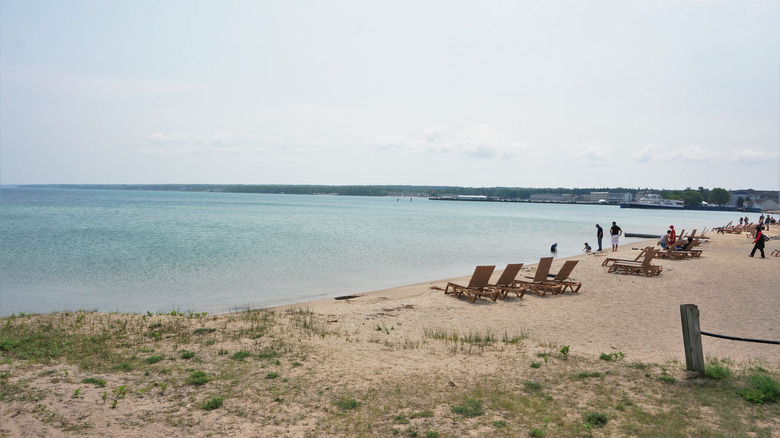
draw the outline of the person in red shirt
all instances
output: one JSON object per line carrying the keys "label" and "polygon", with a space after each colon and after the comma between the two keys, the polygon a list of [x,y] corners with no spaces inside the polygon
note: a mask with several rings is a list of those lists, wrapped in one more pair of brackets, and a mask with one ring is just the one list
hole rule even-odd
{"label": "person in red shirt", "polygon": [[667,244],[674,249],[674,245],[676,241],[676,232],[673,225],[670,225],[671,234],[669,236]]}
{"label": "person in red shirt", "polygon": [[753,257],[756,251],[759,250],[761,254],[761,258],[765,258],[764,249],[765,245],[764,244],[764,236],[762,232],[762,226],[760,225],[756,227],[757,232],[756,234],[756,238],[754,241],[754,246],[752,252],[750,253],[750,257]]}

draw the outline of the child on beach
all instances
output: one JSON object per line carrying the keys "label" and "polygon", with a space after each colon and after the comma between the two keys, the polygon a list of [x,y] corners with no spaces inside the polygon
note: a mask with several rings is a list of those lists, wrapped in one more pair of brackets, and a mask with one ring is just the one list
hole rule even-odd
{"label": "child on beach", "polygon": [[588,244],[586,241],[585,244],[583,251],[587,253],[590,253],[592,249]]}

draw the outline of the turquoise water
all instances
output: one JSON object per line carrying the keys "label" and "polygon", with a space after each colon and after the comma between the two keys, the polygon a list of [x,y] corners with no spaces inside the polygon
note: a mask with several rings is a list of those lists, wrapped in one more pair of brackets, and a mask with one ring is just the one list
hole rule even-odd
{"label": "turquoise water", "polygon": [[[440,201],[404,198],[90,190],[42,189],[1,189],[0,194],[0,317],[20,312],[36,313],[79,309],[128,312],[205,311],[215,313],[250,307],[264,307],[369,291],[471,274],[476,264],[533,263],[546,256],[552,243],[559,243],[558,258],[581,253],[585,241],[595,248],[595,223],[607,229],[614,219],[626,232],[662,234],[671,223],[679,230],[717,226],[738,218],[738,213],[624,209],[614,206]],[[629,245],[641,239],[621,239],[621,244]]]}

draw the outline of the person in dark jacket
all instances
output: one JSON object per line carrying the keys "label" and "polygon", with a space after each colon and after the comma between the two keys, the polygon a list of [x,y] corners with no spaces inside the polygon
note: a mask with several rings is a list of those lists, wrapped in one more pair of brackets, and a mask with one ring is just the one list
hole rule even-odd
{"label": "person in dark jacket", "polygon": [[765,258],[764,249],[765,244],[764,243],[764,236],[762,232],[762,228],[759,224],[756,228],[757,231],[753,249],[750,254],[750,257],[753,257],[756,251],[759,250],[761,254],[761,258]]}
{"label": "person in dark jacket", "polygon": [[596,224],[597,230],[598,251],[602,251],[602,241],[604,233],[603,232],[603,228],[598,224]]}

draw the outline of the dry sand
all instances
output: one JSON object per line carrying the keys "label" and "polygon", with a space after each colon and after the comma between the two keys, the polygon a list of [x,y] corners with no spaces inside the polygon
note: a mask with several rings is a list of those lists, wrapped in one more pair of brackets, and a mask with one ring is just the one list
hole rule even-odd
{"label": "dry sand", "polygon": [[[0,402],[0,436],[56,436],[73,434],[96,436],[180,436],[195,435],[258,436],[331,436],[317,422],[327,415],[322,388],[337,389],[352,394],[394,384],[402,391],[416,385],[434,388],[504,375],[522,379],[537,351],[554,351],[568,344],[571,357],[597,358],[600,353],[624,353],[627,360],[649,363],[684,362],[679,305],[692,303],[699,306],[702,330],[732,336],[780,341],[780,257],[769,256],[773,249],[780,248],[780,239],[768,242],[765,259],[747,257],[752,245],[744,235],[710,234],[701,258],[681,260],[656,260],[664,269],[658,278],[610,273],[601,264],[605,257],[633,258],[647,242],[597,254],[582,254],[571,278],[584,284],[579,293],[539,297],[532,294],[493,302],[483,298],[474,303],[441,292],[448,280],[465,284],[469,276],[362,294],[352,299],[318,301],[291,307],[307,310],[330,334],[283,341],[283,331],[256,339],[238,337],[229,343],[176,345],[168,352],[155,352],[174,356],[182,349],[198,349],[199,366],[209,371],[209,364],[227,360],[221,350],[259,350],[285,341],[291,350],[298,349],[303,365],[284,369],[285,378],[297,383],[298,400],[288,393],[288,404],[275,408],[264,376],[269,371],[250,364],[219,391],[230,391],[223,410],[205,413],[193,405],[205,396],[184,384],[172,385],[164,397],[139,394],[122,401],[119,409],[107,409],[98,389],[86,388],[79,380],[94,375],[69,364],[55,365],[58,378],[40,378],[49,366],[24,367],[12,359],[0,362],[0,370],[12,384],[22,382],[30,388],[55,394],[41,400],[17,396],[13,402]],[[775,371],[780,365],[780,346],[732,341],[704,337],[704,356],[731,360],[734,364],[756,363]],[[523,337],[521,345],[476,354],[454,355],[447,344],[431,341],[430,332]],[[225,329],[245,325],[234,313],[181,323]],[[138,388],[144,378],[108,375],[108,389],[123,384]],[[125,319],[142,328],[150,324],[139,315],[104,315],[114,321]],[[556,272],[565,260],[556,258],[551,272]],[[78,387],[85,387],[82,397],[70,397]],[[520,275],[532,275],[534,266],[528,266]],[[141,336],[135,342],[157,346]],[[464,430],[452,429],[449,433],[462,436]],[[479,430],[469,430],[470,436],[480,436]],[[586,402],[574,400],[572,409]],[[180,366],[181,359],[168,366]],[[492,279],[498,279],[500,266]]]}

